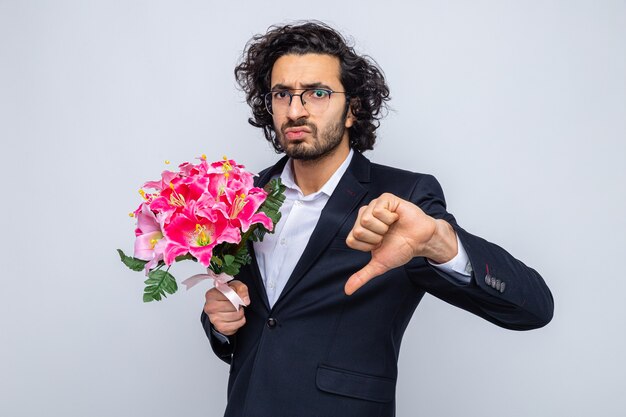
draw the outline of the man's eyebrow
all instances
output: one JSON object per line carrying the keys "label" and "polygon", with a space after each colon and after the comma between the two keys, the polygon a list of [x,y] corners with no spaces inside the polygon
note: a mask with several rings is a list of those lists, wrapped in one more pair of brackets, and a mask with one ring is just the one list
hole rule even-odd
{"label": "man's eyebrow", "polygon": [[317,82],[313,83],[305,84],[301,85],[306,89],[321,88],[332,90],[329,86],[320,82]]}
{"label": "man's eyebrow", "polygon": [[280,90],[299,90],[310,89],[321,88],[325,89],[332,90],[332,88],[325,84],[320,82],[313,82],[315,83],[310,83],[302,84],[302,88],[300,88],[296,89],[292,87],[287,85],[281,84],[280,83],[273,86],[272,85],[271,91]]}

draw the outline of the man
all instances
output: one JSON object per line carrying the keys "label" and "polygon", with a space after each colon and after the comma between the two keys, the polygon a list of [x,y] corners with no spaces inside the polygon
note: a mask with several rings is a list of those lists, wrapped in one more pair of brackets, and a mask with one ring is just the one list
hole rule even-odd
{"label": "man", "polygon": [[553,309],[552,295],[540,276],[501,248],[463,230],[446,210],[442,190],[434,177],[370,163],[361,153],[373,147],[379,114],[390,94],[381,71],[370,59],[357,55],[340,34],[322,23],[310,22],[298,25],[277,26],[251,40],[235,73],[253,111],[250,123],[262,129],[277,151],[287,154],[276,165],[260,173],[259,186],[278,176],[287,187],[281,219],[273,233],[251,248],[253,261],[230,284],[248,306],[237,311],[221,293],[214,289],[207,292],[202,321],[215,353],[230,365],[226,416],[300,417],[305,416],[393,416],[397,362],[402,335],[425,291],[507,329],[525,330],[543,326],[551,320]]}

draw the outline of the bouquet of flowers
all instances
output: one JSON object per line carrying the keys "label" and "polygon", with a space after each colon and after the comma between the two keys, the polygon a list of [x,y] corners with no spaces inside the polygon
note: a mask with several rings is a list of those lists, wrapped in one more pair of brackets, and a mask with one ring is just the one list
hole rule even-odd
{"label": "bouquet of flowers", "polygon": [[277,179],[270,181],[264,189],[253,186],[253,175],[242,166],[224,157],[222,161],[208,163],[204,154],[198,164],[182,163],[177,172],[165,170],[160,180],[146,182],[140,191],[143,201],[135,211],[128,215],[137,219],[135,234],[134,257],[127,256],[118,248],[121,261],[132,270],[145,272],[148,277],[143,297],[144,302],[157,301],[177,291],[176,279],[168,271],[174,262],[185,260],[197,261],[207,268],[207,274],[198,274],[182,282],[189,288],[204,278],[214,278],[216,287],[226,295],[236,307],[243,304],[237,295],[226,283],[239,272],[240,267],[250,262],[246,242],[262,240],[264,233],[272,232],[280,217],[279,209],[284,199],[285,186]]}

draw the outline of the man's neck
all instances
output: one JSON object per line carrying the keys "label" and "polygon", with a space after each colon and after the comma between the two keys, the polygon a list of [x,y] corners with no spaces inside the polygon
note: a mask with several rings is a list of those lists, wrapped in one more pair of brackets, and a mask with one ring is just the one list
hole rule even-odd
{"label": "man's neck", "polygon": [[350,151],[349,147],[346,143],[341,145],[330,154],[319,159],[307,161],[301,160],[293,160],[293,170],[295,182],[305,196],[319,191],[346,159]]}

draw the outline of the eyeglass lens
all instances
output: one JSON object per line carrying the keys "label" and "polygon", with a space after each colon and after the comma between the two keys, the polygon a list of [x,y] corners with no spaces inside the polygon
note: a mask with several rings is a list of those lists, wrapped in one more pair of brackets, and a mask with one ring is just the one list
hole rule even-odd
{"label": "eyeglass lens", "polygon": [[303,107],[310,113],[323,113],[328,107],[332,91],[321,89],[307,89],[298,94],[292,93],[286,90],[270,92],[265,95],[265,102],[267,110],[271,114],[287,112],[289,107],[292,103],[294,97],[298,96]]}

